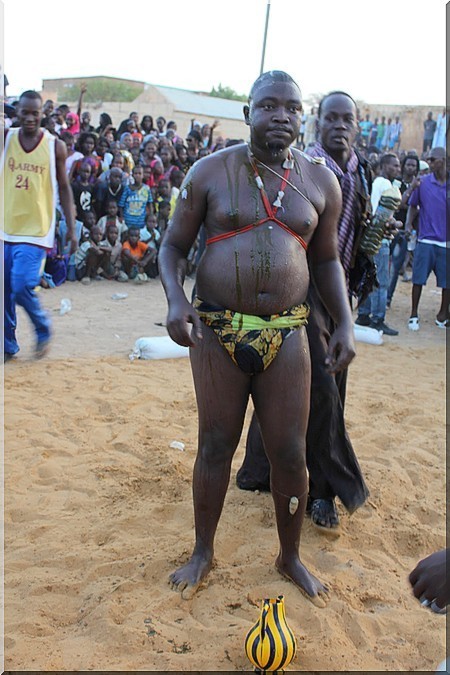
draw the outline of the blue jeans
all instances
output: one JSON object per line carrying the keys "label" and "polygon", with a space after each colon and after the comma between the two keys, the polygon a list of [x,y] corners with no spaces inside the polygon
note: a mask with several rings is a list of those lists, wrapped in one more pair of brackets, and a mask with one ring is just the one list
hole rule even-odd
{"label": "blue jeans", "polygon": [[391,258],[390,279],[387,297],[387,301],[390,305],[395,290],[400,270],[404,263],[407,251],[407,240],[404,232],[399,232],[395,237],[391,245]]}
{"label": "blue jeans", "polygon": [[359,307],[358,312],[358,316],[367,316],[371,315],[372,321],[377,322],[383,322],[385,317],[389,282],[389,258],[390,244],[384,239],[381,247],[377,254],[373,258],[377,268],[377,278],[379,285]]}
{"label": "blue jeans", "polygon": [[19,351],[19,346],[16,339],[16,304],[22,306],[28,314],[34,326],[38,343],[46,341],[51,337],[50,320],[46,312],[42,309],[34,289],[40,281],[42,263],[46,256],[46,249],[34,245],[23,243],[14,244],[4,242],[4,353],[13,355]]}

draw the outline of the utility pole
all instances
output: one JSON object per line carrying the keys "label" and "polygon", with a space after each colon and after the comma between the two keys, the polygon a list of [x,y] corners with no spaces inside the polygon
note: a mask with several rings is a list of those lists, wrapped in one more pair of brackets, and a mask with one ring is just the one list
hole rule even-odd
{"label": "utility pole", "polygon": [[271,0],[268,0],[267,3],[266,16],[265,27],[263,45],[262,56],[261,61],[260,74],[262,74],[264,69],[265,52],[266,48],[266,44],[268,28],[269,18]]}

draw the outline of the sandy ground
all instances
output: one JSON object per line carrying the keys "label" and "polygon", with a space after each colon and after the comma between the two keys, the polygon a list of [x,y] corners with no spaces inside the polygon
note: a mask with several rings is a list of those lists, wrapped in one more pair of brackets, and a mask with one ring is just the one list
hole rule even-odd
{"label": "sandy ground", "polygon": [[[288,670],[368,670],[407,671],[432,670],[445,656],[445,620],[420,607],[410,592],[406,576],[419,559],[445,544],[445,332],[433,326],[440,299],[432,283],[423,291],[421,332],[407,331],[410,284],[400,283],[388,321],[402,332],[379,347],[358,343],[358,355],[349,375],[347,425],[372,492],[368,503],[350,518],[342,510],[342,537],[332,541],[305,522],[301,551],[306,564],[332,587],[328,608],[318,610],[273,569],[277,540],[271,495],[242,492],[235,485],[235,474],[243,455],[245,431],[234,461],[230,486],[217,536],[215,567],[195,598],[186,602],[167,586],[168,574],[187,559],[193,543],[191,473],[196,451],[196,407],[188,359],[130,362],[128,356],[137,337],[164,335],[165,299],[157,279],[142,287],[104,281],[87,288],[75,282],[40,294],[44,304],[54,315],[54,340],[50,356],[44,361],[32,361],[32,336],[27,318],[19,312],[20,357],[5,366],[5,666],[7,670],[185,670],[250,670],[243,648],[244,637],[259,615],[258,602],[264,597],[285,594],[287,619],[298,640],[298,654]],[[72,311],[61,317],[58,312],[61,298],[71,298]],[[185,452],[168,447],[172,439],[185,443]],[[128,292],[125,300],[112,300],[115,292]]]}

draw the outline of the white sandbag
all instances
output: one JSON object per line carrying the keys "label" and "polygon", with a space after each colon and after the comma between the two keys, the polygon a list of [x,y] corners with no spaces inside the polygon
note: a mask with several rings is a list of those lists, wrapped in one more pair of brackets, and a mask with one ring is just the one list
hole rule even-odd
{"label": "white sandbag", "polygon": [[159,337],[143,337],[136,340],[133,351],[130,355],[130,360],[139,359],[151,360],[162,359],[169,359],[189,356],[189,351],[188,347],[184,347],[177,344],[168,336],[161,336]]}
{"label": "white sandbag", "polygon": [[354,324],[354,336],[356,341],[363,342],[368,344],[379,345],[383,345],[382,331],[376,330],[376,329],[365,326]]}

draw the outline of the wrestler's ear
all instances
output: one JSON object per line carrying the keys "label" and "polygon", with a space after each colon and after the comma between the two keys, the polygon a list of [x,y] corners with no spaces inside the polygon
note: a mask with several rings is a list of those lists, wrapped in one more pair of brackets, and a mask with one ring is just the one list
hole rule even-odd
{"label": "wrestler's ear", "polygon": [[250,125],[250,109],[248,105],[244,105],[243,108],[244,119],[246,124],[246,125]]}

